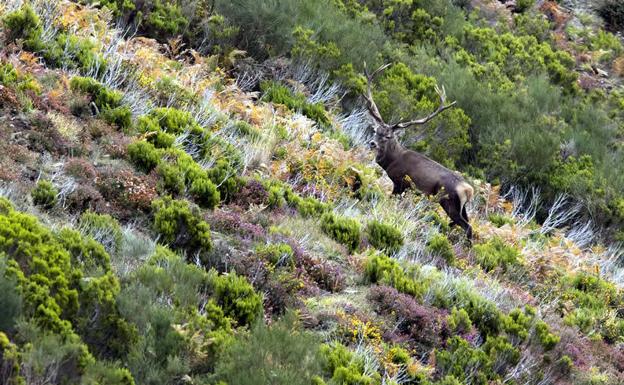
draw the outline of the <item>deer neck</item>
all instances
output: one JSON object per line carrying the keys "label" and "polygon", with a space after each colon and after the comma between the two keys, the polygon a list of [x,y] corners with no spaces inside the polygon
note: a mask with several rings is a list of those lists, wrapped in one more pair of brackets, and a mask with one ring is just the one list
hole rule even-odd
{"label": "deer neck", "polygon": [[398,141],[395,137],[387,142],[384,148],[380,148],[377,150],[376,161],[381,167],[385,169],[397,159],[401,157],[404,149],[402,145]]}

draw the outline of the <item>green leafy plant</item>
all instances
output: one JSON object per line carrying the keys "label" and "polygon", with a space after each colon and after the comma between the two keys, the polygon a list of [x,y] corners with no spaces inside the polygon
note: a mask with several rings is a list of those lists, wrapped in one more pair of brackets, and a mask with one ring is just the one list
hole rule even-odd
{"label": "green leafy plant", "polygon": [[475,256],[477,261],[486,271],[490,271],[500,267],[505,271],[512,266],[520,263],[521,259],[521,254],[515,247],[507,245],[502,239],[496,237],[490,240],[486,243],[474,246]]}
{"label": "green leafy plant", "polygon": [[446,236],[442,234],[436,234],[427,241],[426,250],[428,254],[439,256],[445,260],[449,265],[453,265],[455,262],[455,255],[454,251],[450,242]]}
{"label": "green leafy plant", "polygon": [[49,209],[55,206],[58,200],[58,196],[59,192],[50,181],[41,180],[31,192],[32,199],[34,204]]}
{"label": "green leafy plant", "polygon": [[258,256],[269,261],[275,266],[294,266],[294,253],[291,246],[287,244],[283,243],[274,243],[272,244],[260,245],[255,248],[255,251]]}
{"label": "green leafy plant", "polygon": [[321,373],[321,360],[319,350],[320,345],[315,336],[308,332],[300,330],[296,323],[294,314],[290,314],[269,326],[257,322],[248,335],[243,336],[234,343],[225,349],[216,366],[216,377],[229,384],[250,385],[308,385],[316,383],[311,380]]}
{"label": "green leafy plant", "polygon": [[170,245],[173,249],[184,249],[190,253],[197,252],[204,253],[212,250],[212,244],[209,225],[202,219],[198,209],[185,200],[175,200],[170,197],[160,198],[151,203],[154,214],[153,230],[160,236],[159,242]]}
{"label": "green leafy plant", "polygon": [[216,303],[223,308],[225,315],[235,320],[238,325],[243,326],[253,325],[255,321],[261,317],[263,308],[262,306],[263,302],[261,295],[255,292],[253,286],[249,283],[245,277],[232,273],[225,275],[218,275],[213,269],[211,272],[211,282],[214,293]]}
{"label": "green leafy plant", "polygon": [[324,232],[336,241],[345,245],[349,250],[351,252],[355,251],[359,246],[361,238],[360,224],[356,220],[348,218],[336,216],[334,213],[324,213],[321,218],[321,227]]}
{"label": "green leafy plant", "polygon": [[210,179],[206,178],[196,178],[191,184],[189,191],[194,198],[194,199],[200,206],[205,208],[212,209],[217,206],[221,199],[220,197],[220,193],[217,187]]}
{"label": "green leafy plant", "polygon": [[161,152],[151,143],[144,141],[137,141],[127,146],[127,153],[130,161],[143,172],[148,173],[156,167],[161,162]]}
{"label": "green leafy plant", "polygon": [[367,238],[371,245],[380,250],[391,253],[393,252],[397,252],[403,244],[403,235],[396,227],[376,221],[372,221],[367,224],[366,231]]}

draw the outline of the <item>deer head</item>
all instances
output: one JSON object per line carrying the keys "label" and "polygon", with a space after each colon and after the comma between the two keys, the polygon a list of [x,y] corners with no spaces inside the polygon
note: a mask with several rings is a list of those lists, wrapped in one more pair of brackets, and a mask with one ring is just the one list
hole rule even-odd
{"label": "deer head", "polygon": [[370,143],[371,147],[375,148],[378,153],[386,153],[395,149],[399,145],[396,139],[395,133],[399,130],[414,126],[423,125],[430,121],[439,114],[455,105],[456,101],[446,104],[446,93],[444,87],[440,88],[436,85],[435,91],[439,95],[440,103],[437,109],[426,117],[407,121],[402,121],[395,123],[386,123],[382,117],[380,112],[373,98],[372,91],[372,84],[375,77],[389,67],[391,63],[384,64],[370,74],[365,62],[364,64],[365,75],[367,79],[367,88],[366,92],[363,96],[366,100],[368,110],[376,123],[374,127],[375,137]]}

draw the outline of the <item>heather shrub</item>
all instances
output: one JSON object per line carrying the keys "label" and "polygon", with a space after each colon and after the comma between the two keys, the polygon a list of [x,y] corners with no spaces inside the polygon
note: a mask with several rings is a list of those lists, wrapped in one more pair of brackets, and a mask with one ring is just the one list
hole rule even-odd
{"label": "heather shrub", "polygon": [[161,157],[161,152],[151,143],[143,141],[137,141],[127,146],[127,152],[129,159],[137,168],[146,173],[148,173],[156,167],[160,163]]}
{"label": "heather shrub", "polygon": [[624,5],[621,1],[615,0],[602,0],[598,2],[596,7],[598,14],[602,17],[609,28],[614,31],[624,31]]}
{"label": "heather shrub", "polygon": [[215,270],[211,270],[210,275],[210,280],[216,303],[223,309],[225,315],[232,318],[240,326],[251,326],[256,320],[261,319],[263,310],[262,303],[263,305],[262,295],[255,292],[253,287],[244,276],[239,276],[235,273],[230,273],[226,275],[218,275]]}
{"label": "heather shrub", "polygon": [[265,259],[275,266],[294,266],[294,254],[293,250],[289,244],[283,243],[274,243],[272,244],[260,245],[255,248],[256,254],[261,258]]}
{"label": "heather shrub", "polygon": [[303,260],[305,269],[312,279],[323,289],[332,292],[341,292],[346,286],[346,276],[341,267],[338,263],[332,261],[322,260],[308,257]]}
{"label": "heather shrub", "polygon": [[58,200],[58,196],[59,192],[53,185],[50,181],[40,180],[31,192],[31,196],[34,204],[49,209],[55,206]]}
{"label": "heather shrub", "polygon": [[160,178],[160,183],[163,190],[170,193],[175,195],[179,194],[183,192],[185,187],[185,178],[183,173],[180,168],[175,165],[165,162],[160,162],[157,166],[155,170]]}
{"label": "heather shrub", "polygon": [[376,312],[383,315],[392,317],[395,321],[395,330],[408,336],[418,342],[419,345],[431,347],[436,346],[441,342],[440,337],[445,333],[443,325],[444,317],[441,312],[432,307],[430,307],[419,304],[413,295],[400,293],[397,289],[386,286],[373,286],[367,297],[372,303]]}
{"label": "heather shrub", "polygon": [[344,217],[339,217],[332,213],[324,213],[321,218],[321,227],[324,232],[336,241],[345,245],[348,249],[351,252],[355,251],[359,246],[361,238],[360,229],[360,225],[356,220]]}
{"label": "heather shrub", "polygon": [[[548,324],[540,320],[535,325],[535,330],[538,340],[543,348],[547,351],[552,350],[555,346],[560,341],[560,337],[550,331]],[[619,334],[624,335],[622,332],[624,331],[624,324]]]}
{"label": "heather shrub", "polygon": [[130,109],[126,106],[121,105],[123,96],[119,91],[111,90],[92,78],[75,76],[70,82],[72,90],[88,94],[104,119],[109,123],[114,124],[123,129],[127,129],[131,127],[132,123],[132,117]]}
{"label": "heather shrub", "polygon": [[453,307],[450,314],[447,319],[449,329],[457,333],[463,334],[469,332],[472,328],[472,323],[468,314],[465,309],[459,309],[459,310],[455,307]]}
{"label": "heather shrub", "polygon": [[331,123],[325,110],[324,106],[320,103],[310,103],[306,101],[305,95],[298,93],[294,93],[286,87],[278,83],[270,81],[261,82],[261,89],[264,93],[263,97],[266,101],[284,105],[293,111],[302,113],[302,114],[315,121],[322,127],[329,127]]}
{"label": "heather shrub", "polygon": [[390,253],[397,252],[403,244],[403,236],[399,229],[390,225],[376,221],[372,221],[367,224],[366,231],[367,238],[371,245],[380,250]]}
{"label": "heather shrub", "polygon": [[217,378],[229,384],[248,385],[306,385],[315,384],[312,379],[321,373],[321,365],[319,351],[320,346],[315,336],[309,332],[300,330],[296,323],[293,315],[288,313],[286,317],[268,326],[261,322],[256,323],[248,335],[244,335],[226,349],[217,364],[215,370]]}
{"label": "heather shrub", "polygon": [[109,254],[118,254],[121,250],[123,239],[123,235],[121,227],[118,221],[109,215],[105,214],[100,214],[90,211],[85,211],[80,217],[78,227],[81,232],[88,235],[103,245],[106,250]]}
{"label": "heather shrub", "polygon": [[496,237],[483,244],[476,245],[474,246],[475,256],[477,261],[485,271],[490,271],[499,267],[504,271],[505,271],[512,266],[521,263],[521,254],[519,250],[512,246],[507,245],[502,239]]}
{"label": "heather shrub", "polygon": [[365,364],[363,358],[357,356],[343,345],[339,343],[327,344],[321,346],[321,353],[323,361],[323,368],[326,376],[330,378],[332,383],[350,385],[373,385],[380,382],[381,378],[377,372],[373,373],[365,373]]}
{"label": "heather shrub", "polygon": [[189,192],[193,197],[195,201],[199,205],[204,208],[212,209],[216,207],[221,200],[219,191],[217,187],[210,179],[206,178],[196,178],[190,185]]}
{"label": "heather shrub", "polygon": [[427,242],[425,250],[429,254],[443,258],[449,265],[453,265],[455,262],[455,254],[453,250],[452,246],[450,242],[446,236],[442,234],[436,234],[430,238]]}
{"label": "heather shrub", "polygon": [[23,39],[26,48],[35,51],[42,49],[43,43],[41,40],[41,35],[43,31],[40,18],[35,13],[29,4],[25,4],[19,9],[5,15],[2,20],[4,25],[8,31],[7,38],[9,41],[13,41],[17,39]]}
{"label": "heather shrub", "polygon": [[506,215],[497,213],[493,213],[488,216],[488,220],[497,227],[501,227],[507,224],[512,225],[514,223],[513,219]]}
{"label": "heather shrub", "polygon": [[418,298],[422,297],[426,289],[421,284],[410,277],[406,274],[397,261],[383,254],[372,254],[367,260],[365,266],[365,276],[368,281],[372,283],[384,284],[395,288],[400,292],[412,295]]}
{"label": "heather shrub", "polygon": [[153,229],[158,234],[160,242],[169,245],[175,249],[181,249],[186,251],[190,257],[195,253],[206,253],[212,249],[212,244],[209,225],[203,220],[197,207],[193,206],[186,200],[175,200],[170,197],[167,197],[155,200],[152,204],[152,208],[154,215]]}

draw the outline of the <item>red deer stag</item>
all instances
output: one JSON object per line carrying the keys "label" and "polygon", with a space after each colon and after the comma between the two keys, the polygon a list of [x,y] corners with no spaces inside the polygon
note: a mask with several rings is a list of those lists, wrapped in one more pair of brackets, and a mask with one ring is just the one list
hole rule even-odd
{"label": "red deer stag", "polygon": [[412,126],[425,124],[442,112],[454,106],[455,102],[446,105],[446,94],[444,88],[440,89],[436,86],[436,91],[440,98],[440,105],[434,112],[424,118],[390,124],[384,121],[373,99],[371,87],[374,77],[387,68],[390,64],[383,65],[371,74],[364,63],[365,73],[368,81],[367,92],[363,95],[367,102],[368,110],[377,123],[375,127],[375,138],[370,144],[376,148],[376,162],[384,169],[394,185],[392,194],[400,194],[412,185],[425,194],[439,196],[441,205],[452,221],[452,225],[460,225],[465,231],[468,239],[472,239],[472,231],[466,211],[466,204],[472,199],[473,189],[458,172],[452,171],[422,154],[405,148],[400,144],[395,135],[398,130],[405,129]]}

